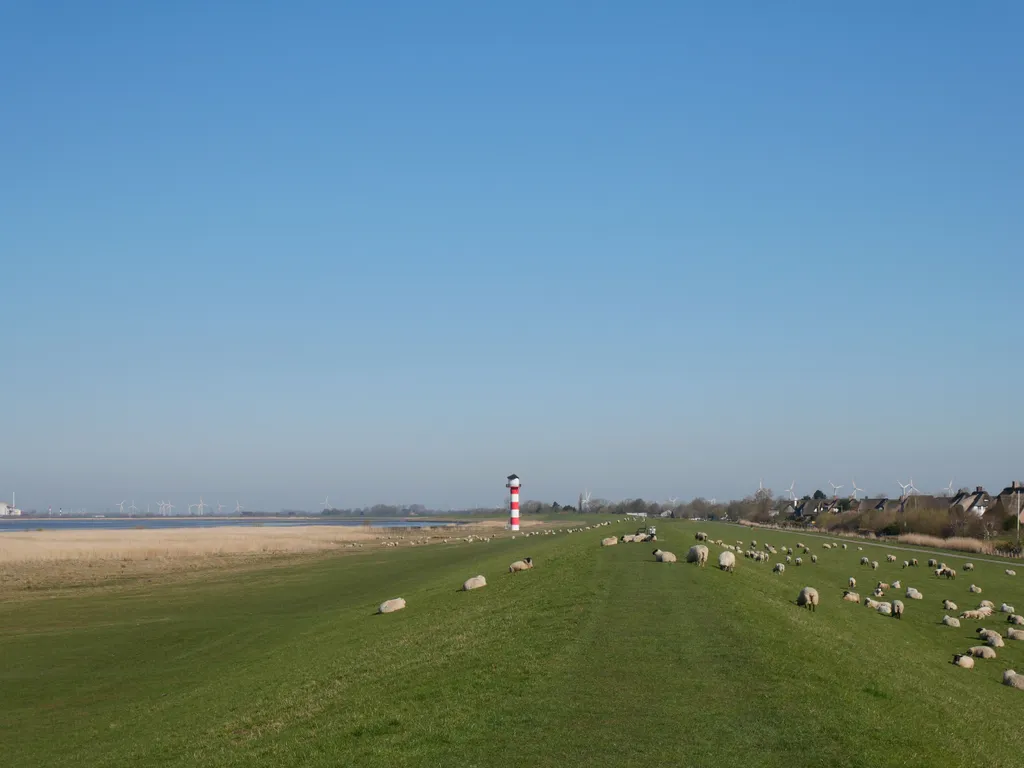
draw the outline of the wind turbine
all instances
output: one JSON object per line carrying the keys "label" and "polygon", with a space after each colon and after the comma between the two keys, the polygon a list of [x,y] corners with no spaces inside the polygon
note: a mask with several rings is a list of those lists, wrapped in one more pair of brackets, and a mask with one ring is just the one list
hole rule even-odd
{"label": "wind turbine", "polygon": [[200,502],[196,505],[199,511],[199,515],[201,516],[205,513],[202,511],[210,505],[205,505],[202,497],[200,497]]}
{"label": "wind turbine", "polygon": [[325,495],[325,499],[323,503],[321,508],[324,509],[329,509],[329,497]]}
{"label": "wind turbine", "polygon": [[137,507],[134,504],[134,500],[132,500],[132,502],[129,508],[130,514],[130,516],[133,516],[134,512],[135,512],[139,511]]}
{"label": "wind turbine", "polygon": [[713,497],[713,498],[710,499],[709,502],[711,505],[715,505],[717,503],[717,499]]}
{"label": "wind turbine", "polygon": [[218,516],[220,516],[224,507],[224,505],[220,503],[217,503],[217,512]]}
{"label": "wind turbine", "polygon": [[953,495],[953,479],[951,479],[948,485],[945,489],[947,496],[952,497]]}
{"label": "wind turbine", "polygon": [[119,506],[120,514],[123,515],[124,513],[124,505],[126,502],[126,500],[124,500],[115,506]]}
{"label": "wind turbine", "polygon": [[897,480],[897,484],[901,487],[901,499],[907,496],[908,489],[912,487],[912,482],[908,484],[904,484],[898,481]]}
{"label": "wind turbine", "polygon": [[912,476],[910,479],[909,486],[908,486],[911,494],[918,494],[920,493],[918,489],[914,486]]}
{"label": "wind turbine", "polygon": [[791,501],[796,501],[797,499],[794,489],[795,489],[795,481],[793,481],[788,489],[786,489]]}
{"label": "wind turbine", "polygon": [[591,493],[589,490],[585,490],[584,492],[580,494],[580,505],[581,511],[589,509],[589,505],[591,497]]}
{"label": "wind turbine", "polygon": [[834,484],[830,481],[829,480],[829,485],[833,488],[834,498],[838,498],[838,493],[837,495],[838,490],[845,486],[841,485],[838,485]]}
{"label": "wind turbine", "polygon": [[236,503],[235,512],[236,514],[240,514],[243,510],[242,506],[236,499]]}
{"label": "wind turbine", "polygon": [[858,500],[857,493],[865,490],[856,486],[855,478],[852,481],[853,492],[852,490],[852,500]]}
{"label": "wind turbine", "polygon": [[165,502],[165,507],[168,513],[169,516],[171,512],[175,507],[174,506],[174,505],[169,502]]}

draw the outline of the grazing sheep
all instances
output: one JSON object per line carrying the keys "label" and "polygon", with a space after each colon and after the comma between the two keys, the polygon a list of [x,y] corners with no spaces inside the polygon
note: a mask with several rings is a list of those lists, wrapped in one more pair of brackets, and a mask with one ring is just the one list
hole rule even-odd
{"label": "grazing sheep", "polygon": [[880,614],[885,615],[892,615],[892,605],[888,602],[882,602],[878,604],[876,609]]}
{"label": "grazing sheep", "polygon": [[701,532],[697,532],[695,535],[695,539],[698,541],[708,541],[708,534]]}
{"label": "grazing sheep", "polygon": [[969,588],[969,592],[974,593],[981,593],[982,589],[979,587],[973,584],[971,584]]}
{"label": "grazing sheep", "polygon": [[963,565],[963,569],[965,572],[968,571],[972,571],[976,568],[975,567],[973,563],[968,562]]}
{"label": "grazing sheep", "polygon": [[879,565],[878,561],[871,561],[871,566],[872,570],[877,570],[879,566]]}
{"label": "grazing sheep", "polygon": [[787,555],[786,558],[786,563],[792,563],[792,557],[789,555]]}
{"label": "grazing sheep", "polygon": [[887,562],[897,562],[897,559],[895,555],[889,554],[886,557]]}
{"label": "grazing sheep", "polygon": [[848,547],[849,546],[845,543],[844,543],[841,545],[844,550],[846,550]]}
{"label": "grazing sheep", "polygon": [[962,668],[970,669],[974,669],[974,660],[970,655],[960,654],[954,654],[952,663]]}
{"label": "grazing sheep", "polygon": [[919,564],[918,559],[914,558],[910,560],[911,567],[917,567]]}
{"label": "grazing sheep", "polygon": [[997,657],[995,650],[992,647],[986,646],[975,646],[968,649],[968,652],[976,658],[993,659]]}
{"label": "grazing sheep", "polygon": [[1013,606],[1011,606],[1004,602],[1000,607],[1000,612],[1005,613],[1011,614],[1015,614],[1015,610]]}
{"label": "grazing sheep", "polygon": [[700,567],[704,567],[708,561],[709,551],[707,547],[703,545],[694,545],[689,550],[687,554],[686,561],[689,563],[695,563]]}
{"label": "grazing sheep", "polygon": [[394,598],[381,603],[378,608],[378,614],[385,614],[404,609],[406,606],[406,601],[402,598]]}
{"label": "grazing sheep", "polygon": [[609,537],[602,539],[601,544],[602,547],[616,545],[619,540],[614,537]]}
{"label": "grazing sheep", "polygon": [[927,563],[929,568],[934,568],[938,566],[938,564],[937,560],[933,559],[929,559]]}
{"label": "grazing sheep", "polygon": [[850,588],[851,589],[855,589],[857,583],[855,578],[851,576],[848,580],[848,584]]}
{"label": "grazing sheep", "polygon": [[527,558],[513,562],[509,567],[509,573],[515,573],[533,568],[533,563],[532,558],[528,557]]}
{"label": "grazing sheep", "polygon": [[802,565],[802,558],[800,557],[796,557],[794,563],[794,564],[798,566]]}
{"label": "grazing sheep", "polygon": [[776,563],[773,568],[772,573],[784,574],[785,568],[785,564],[781,563]]}
{"label": "grazing sheep", "polygon": [[860,559],[860,564],[863,565],[869,565],[870,562],[868,557],[863,555]]}
{"label": "grazing sheep", "polygon": [[673,563],[677,562],[677,558],[675,554],[667,551],[664,551],[657,549],[652,552],[658,562],[669,563]]}
{"label": "grazing sheep", "polygon": [[950,610],[954,611],[958,610],[957,605],[953,602],[947,599],[943,601],[943,606],[944,610]]}
{"label": "grazing sheep", "polygon": [[1017,630],[1012,627],[1008,627],[1006,631],[1006,638],[1013,640],[1024,640],[1024,630]]}
{"label": "grazing sheep", "polygon": [[804,543],[800,542],[798,542],[796,546],[799,548],[806,548],[806,546]]}
{"label": "grazing sheep", "polygon": [[811,555],[811,562],[813,563],[817,563],[818,559],[818,556],[816,555]]}
{"label": "grazing sheep", "polygon": [[1006,569],[1005,571],[1005,575],[1012,576],[1016,576],[1016,574],[1015,570],[1011,569]]}
{"label": "grazing sheep", "polygon": [[844,591],[843,600],[848,602],[859,603],[860,601],[860,597],[858,593],[851,591],[848,590]]}
{"label": "grazing sheep", "polygon": [[894,600],[892,604],[892,614],[894,618],[901,619],[904,611],[904,605],[902,601],[898,600]]}
{"label": "grazing sheep", "polygon": [[1024,625],[1024,616],[1020,615],[1011,615],[1007,617],[1007,621],[1012,624],[1020,625]]}
{"label": "grazing sheep", "polygon": [[960,620],[956,618],[945,615],[941,622],[944,625],[955,628],[960,628]]}
{"label": "grazing sheep", "polygon": [[1003,684],[1019,690],[1024,690],[1024,675],[1018,674],[1013,669],[1004,670],[1003,677]]}
{"label": "grazing sheep", "polygon": [[462,591],[468,591],[480,588],[486,586],[486,578],[482,575],[477,575],[465,581],[462,587]]}
{"label": "grazing sheep", "polygon": [[1003,647],[1004,645],[1002,637],[1000,634],[992,630],[987,629],[983,627],[980,627],[975,630],[984,643],[993,647]]}
{"label": "grazing sheep", "polygon": [[915,588],[909,586],[906,591],[905,596],[910,599],[922,600],[924,595]]}
{"label": "grazing sheep", "polygon": [[719,554],[718,562],[719,568],[724,571],[735,572],[735,557],[732,552],[723,552]]}
{"label": "grazing sheep", "polygon": [[957,576],[957,573],[955,569],[948,567],[942,569],[942,573],[947,579],[951,579],[955,580]]}
{"label": "grazing sheep", "polygon": [[804,587],[800,592],[797,599],[798,606],[806,607],[814,613],[819,603],[819,595],[817,590],[811,587]]}
{"label": "grazing sheep", "polygon": [[906,568],[910,566],[910,565],[909,561],[905,560],[904,562],[903,560],[902,568]]}

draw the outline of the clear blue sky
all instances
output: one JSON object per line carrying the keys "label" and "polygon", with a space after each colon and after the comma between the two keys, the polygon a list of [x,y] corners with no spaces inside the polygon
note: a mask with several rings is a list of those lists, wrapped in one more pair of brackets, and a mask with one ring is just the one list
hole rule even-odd
{"label": "clear blue sky", "polygon": [[252,508],[312,508],[328,493],[334,505],[419,502],[445,507],[502,502],[505,474],[521,474],[525,497],[568,502],[584,487],[601,497],[738,496],[764,484],[807,491],[835,482],[894,493],[910,474],[923,491],[955,483],[998,487],[1023,474],[1024,307],[1018,282],[1024,243],[1023,5],[1017,2],[836,3],[504,3],[39,3],[0,1],[0,360],[0,497],[17,490],[19,506],[104,508],[121,499],[242,502]]}

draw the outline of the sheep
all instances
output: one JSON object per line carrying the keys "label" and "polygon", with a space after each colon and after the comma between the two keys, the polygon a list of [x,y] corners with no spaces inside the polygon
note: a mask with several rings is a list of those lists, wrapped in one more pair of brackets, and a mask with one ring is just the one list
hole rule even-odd
{"label": "sheep", "polygon": [[462,587],[462,591],[468,591],[480,588],[486,586],[486,578],[482,575],[477,575],[465,581]]}
{"label": "sheep", "polygon": [[509,572],[514,574],[520,571],[523,571],[534,568],[532,558],[528,557],[522,560],[514,561],[509,567]]}
{"label": "sheep", "polygon": [[1024,675],[1016,673],[1013,669],[1004,670],[1003,677],[1003,684],[1019,690],[1024,690]]}
{"label": "sheep", "polygon": [[723,552],[719,554],[718,562],[719,568],[724,571],[733,572],[735,571],[735,556],[730,552]]}
{"label": "sheep", "polygon": [[973,563],[968,562],[963,565],[963,569],[966,573],[968,571],[972,571],[976,568],[975,567]]}
{"label": "sheep", "polygon": [[855,589],[857,583],[855,578],[853,577],[849,577],[848,582],[850,589]]}
{"label": "sheep", "polygon": [[1011,614],[1015,614],[1015,610],[1013,606],[1011,606],[1004,602],[1000,607],[1000,612],[1005,613]]}
{"label": "sheep", "polygon": [[985,618],[988,614],[980,610],[965,610],[960,615],[960,619],[973,620],[979,620]]}
{"label": "sheep", "polygon": [[895,555],[889,554],[886,557],[887,562],[893,562],[891,563],[897,562],[897,559]]}
{"label": "sheep", "polygon": [[1011,569],[1007,569],[1004,571],[1006,576],[1016,576],[1016,574],[1015,570]]}
{"label": "sheep", "polygon": [[898,590],[898,589],[902,588],[901,580],[897,580],[892,583],[892,589]]}
{"label": "sheep", "polygon": [[904,560],[902,566],[904,569],[910,566],[910,564],[908,560]]}
{"label": "sheep", "polygon": [[994,631],[979,627],[976,630],[980,638],[985,644],[995,648],[1004,647],[1004,642],[1001,635]]}
{"label": "sheep", "polygon": [[807,586],[802,589],[799,594],[797,600],[798,606],[806,607],[814,613],[819,603],[819,595],[817,590],[812,587]]}
{"label": "sheep", "polygon": [[876,586],[876,588],[885,591],[890,589],[890,585],[887,583],[879,581]]}
{"label": "sheep", "polygon": [[695,539],[698,541],[708,541],[708,534],[701,532],[697,532],[695,535]]}
{"label": "sheep", "polygon": [[898,600],[894,600],[892,604],[892,614],[894,618],[901,619],[904,611],[904,605],[902,601]]}
{"label": "sheep", "polygon": [[794,564],[798,566],[802,565],[802,558],[800,557],[796,557],[794,563]]}
{"label": "sheep", "polygon": [[624,543],[632,543],[634,539],[634,534],[624,534],[620,540]]}
{"label": "sheep", "polygon": [[979,608],[983,608],[994,609],[994,603],[987,599],[985,599],[979,602]]}
{"label": "sheep", "polygon": [[792,563],[793,558],[787,554],[785,562],[788,563]]}
{"label": "sheep", "polygon": [[962,668],[969,669],[974,669],[974,660],[970,655],[962,654],[954,654],[952,663]]}
{"label": "sheep", "polygon": [[954,628],[960,628],[960,620],[956,618],[945,615],[941,622],[944,625]]}
{"label": "sheep", "polygon": [[667,551],[663,551],[659,549],[653,551],[656,561],[666,563],[673,563],[677,562],[677,558],[675,554]]}
{"label": "sheep", "polygon": [[883,615],[892,615],[892,605],[887,602],[880,602],[877,607],[877,612]]}
{"label": "sheep", "polygon": [[950,610],[954,611],[958,610],[957,605],[953,602],[947,599],[943,601],[943,606],[944,610]]}
{"label": "sheep", "polygon": [[614,537],[609,537],[602,539],[601,544],[602,547],[615,545],[618,543],[618,539]]}
{"label": "sheep", "polygon": [[806,546],[805,544],[801,542],[797,542],[797,545],[795,545],[799,548],[806,548]]}
{"label": "sheep", "polygon": [[1011,615],[1007,617],[1007,621],[1012,624],[1020,625],[1024,625],[1024,616],[1020,615]]}
{"label": "sheep", "polygon": [[379,605],[377,613],[380,614],[385,614],[404,609],[406,606],[406,601],[402,598],[395,598],[387,600]]}
{"label": "sheep", "polygon": [[703,545],[694,545],[689,550],[687,554],[686,561],[689,563],[695,563],[700,567],[704,567],[706,564],[708,559],[709,551],[707,547]]}
{"label": "sheep", "polygon": [[909,586],[906,591],[905,596],[910,599],[922,600],[924,595],[915,588]]}
{"label": "sheep", "polygon": [[973,584],[971,584],[969,588],[969,592],[974,593],[981,593],[982,589],[979,587]]}
{"label": "sheep", "polygon": [[877,570],[879,566],[879,565],[878,561],[871,561],[871,566],[872,570]]}
{"label": "sheep", "polygon": [[991,647],[986,645],[982,646],[974,646],[967,651],[976,658],[991,659],[997,658],[995,650]]}
{"label": "sheep", "polygon": [[868,557],[863,555],[860,559],[860,565],[869,565],[870,562]]}
{"label": "sheep", "polygon": [[1018,630],[1011,627],[1007,627],[1006,634],[1006,638],[1013,640],[1024,640],[1024,630]]}
{"label": "sheep", "polygon": [[944,567],[946,568],[941,569],[944,576],[948,579],[956,579],[957,573],[955,569],[948,567]]}
{"label": "sheep", "polygon": [[876,598],[881,598],[885,595],[884,591],[879,588],[877,588],[873,591],[872,596]]}
{"label": "sheep", "polygon": [[937,560],[933,559],[929,559],[927,563],[929,568],[934,568],[938,566],[938,564]]}
{"label": "sheep", "polygon": [[864,606],[873,609],[877,609],[880,603],[874,599],[868,598],[864,598]]}
{"label": "sheep", "polygon": [[844,594],[842,599],[849,602],[858,603],[860,602],[860,597],[858,593],[852,591],[846,590]]}
{"label": "sheep", "polygon": [[918,567],[919,563],[918,559],[914,558],[910,560],[911,567]]}
{"label": "sheep", "polygon": [[849,546],[845,543],[844,543],[841,545],[844,550],[846,550],[848,547]]}
{"label": "sheep", "polygon": [[811,557],[811,562],[813,563],[817,563],[818,559],[818,556],[812,554]]}

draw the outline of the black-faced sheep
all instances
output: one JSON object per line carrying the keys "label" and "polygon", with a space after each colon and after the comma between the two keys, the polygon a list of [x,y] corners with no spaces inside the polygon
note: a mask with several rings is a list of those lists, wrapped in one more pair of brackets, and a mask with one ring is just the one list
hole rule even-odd
{"label": "black-faced sheep", "polygon": [[953,659],[953,664],[966,669],[973,669],[975,665],[974,660],[970,655],[960,654],[954,654]]}
{"label": "black-faced sheep", "polygon": [[528,570],[533,568],[533,563],[532,558],[528,557],[521,560],[516,561],[509,565],[509,572],[514,574],[520,571]]}

